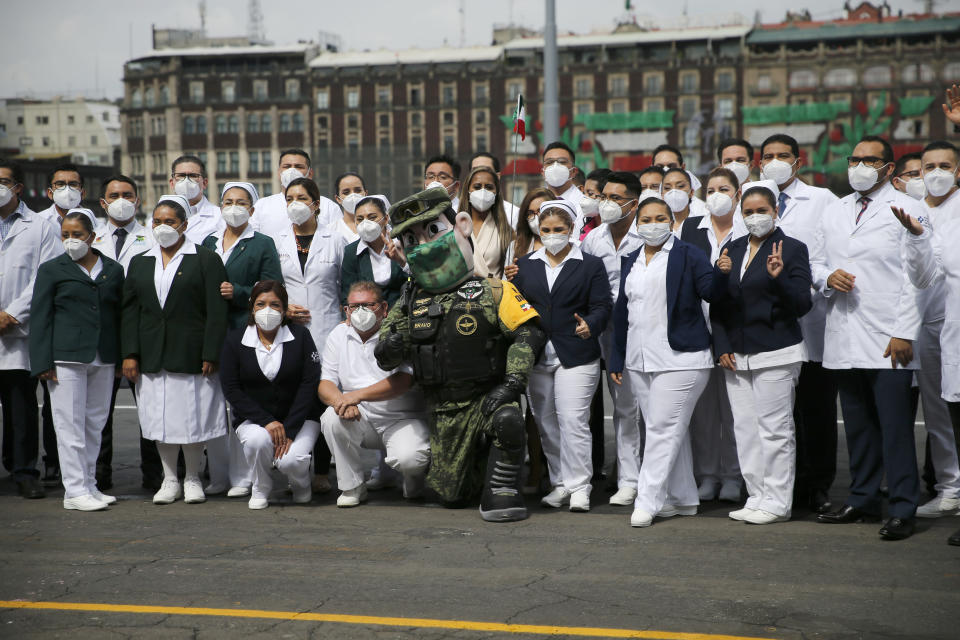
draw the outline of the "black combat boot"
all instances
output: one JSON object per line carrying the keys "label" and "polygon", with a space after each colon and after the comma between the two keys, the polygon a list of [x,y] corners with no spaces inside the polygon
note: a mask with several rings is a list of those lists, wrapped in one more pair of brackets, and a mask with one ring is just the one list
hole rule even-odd
{"label": "black combat boot", "polygon": [[480,513],[483,520],[490,522],[505,522],[518,521],[528,518],[528,513],[520,487],[520,476],[523,460],[523,450],[507,451],[491,445],[488,460],[485,481],[480,504]]}

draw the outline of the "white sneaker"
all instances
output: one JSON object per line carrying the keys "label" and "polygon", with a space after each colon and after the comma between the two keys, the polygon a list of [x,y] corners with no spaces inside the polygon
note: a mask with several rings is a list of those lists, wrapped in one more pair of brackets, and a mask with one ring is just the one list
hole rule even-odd
{"label": "white sneaker", "polygon": [[569,511],[574,512],[588,512],[590,509],[590,502],[589,491],[584,489],[574,492],[569,495]]}
{"label": "white sneaker", "polygon": [[[419,498],[423,495],[425,484],[425,476],[422,474],[416,474],[418,475],[404,476],[402,488],[403,488],[403,497],[408,500]],[[369,490],[369,485],[366,486]]]}
{"label": "white sneaker", "polygon": [[311,502],[312,498],[312,489],[309,485],[304,488],[294,488],[292,491],[292,498],[294,503],[299,504],[305,504]]}
{"label": "white sneaker", "polygon": [[609,499],[609,504],[620,506],[629,506],[633,504],[637,495],[637,489],[632,487],[622,487]]}
{"label": "white sneaker", "polygon": [[751,514],[756,510],[745,507],[731,512],[727,515],[732,519],[738,521],[745,521],[747,516]]}
{"label": "white sneaker", "polygon": [[788,516],[779,516],[761,509],[757,509],[746,515],[743,520],[747,523],[761,525],[789,521],[790,517]]}
{"label": "white sneaker", "polygon": [[104,494],[94,487],[90,492],[90,493],[95,499],[107,505],[111,505],[117,503],[117,497]]}
{"label": "white sneaker", "polygon": [[698,506],[678,506],[667,504],[665,504],[656,515],[662,518],[668,518],[676,516],[697,516]]}
{"label": "white sneaker", "polygon": [[564,487],[556,487],[541,499],[541,505],[554,508],[560,508],[570,500],[570,493]]}
{"label": "white sneaker", "polygon": [[222,494],[227,491],[227,486],[221,483],[211,483],[204,488],[204,493],[207,495],[217,495]]}
{"label": "white sneaker", "polygon": [[742,490],[741,484],[736,481],[728,480],[723,482],[719,494],[719,501],[738,503],[736,502],[740,502]]}
{"label": "white sneaker", "polygon": [[184,502],[188,504],[194,504],[206,502],[206,497],[204,493],[202,485],[198,478],[185,478],[183,486]]}
{"label": "white sneaker", "polygon": [[162,484],[160,490],[155,493],[153,497],[153,503],[158,505],[165,504],[170,504],[182,496],[181,487],[179,481],[172,479],[164,479]]}
{"label": "white sneaker", "polygon": [[343,491],[337,499],[337,506],[343,508],[356,507],[367,500],[367,490],[364,484],[361,485],[353,489]]}
{"label": "white sneaker", "polygon": [[[251,495],[251,488],[244,486],[233,486],[227,491],[226,495],[228,498],[245,497]],[[205,492],[209,494],[209,490]]]}
{"label": "white sneaker", "polygon": [[698,488],[698,493],[700,501],[712,501],[717,498],[720,487],[720,482],[712,477],[707,479],[704,479]]}
{"label": "white sneaker", "polygon": [[69,510],[92,511],[97,511],[106,509],[108,505],[89,494],[84,495],[72,498],[64,498],[63,503],[63,508]]}
{"label": "white sneaker", "polygon": [[643,527],[649,527],[653,521],[653,516],[642,509],[635,509],[631,516],[630,523],[632,527],[642,528]]}
{"label": "white sneaker", "polygon": [[925,518],[938,518],[943,516],[956,514],[960,509],[960,499],[937,496],[917,509],[915,516]]}
{"label": "white sneaker", "polygon": [[248,508],[252,510],[259,510],[266,509],[269,504],[266,498],[251,497],[248,503]]}

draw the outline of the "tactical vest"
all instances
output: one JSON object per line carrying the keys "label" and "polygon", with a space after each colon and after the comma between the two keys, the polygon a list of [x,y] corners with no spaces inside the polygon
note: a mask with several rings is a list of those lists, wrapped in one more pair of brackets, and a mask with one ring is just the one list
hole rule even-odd
{"label": "tactical vest", "polygon": [[427,391],[435,391],[452,399],[464,399],[501,381],[505,373],[506,353],[509,344],[501,332],[497,319],[501,287],[495,287],[492,295],[486,291],[482,279],[471,279],[454,291],[434,295],[415,288],[407,302],[414,378]]}

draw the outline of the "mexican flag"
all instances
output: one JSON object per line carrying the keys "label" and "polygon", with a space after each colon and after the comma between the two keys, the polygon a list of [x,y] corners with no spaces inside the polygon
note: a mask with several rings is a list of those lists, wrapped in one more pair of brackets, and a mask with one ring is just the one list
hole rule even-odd
{"label": "mexican flag", "polygon": [[521,140],[525,140],[525,121],[526,115],[524,101],[521,93],[520,95],[519,93],[517,107],[514,116],[514,124],[513,131],[521,136]]}

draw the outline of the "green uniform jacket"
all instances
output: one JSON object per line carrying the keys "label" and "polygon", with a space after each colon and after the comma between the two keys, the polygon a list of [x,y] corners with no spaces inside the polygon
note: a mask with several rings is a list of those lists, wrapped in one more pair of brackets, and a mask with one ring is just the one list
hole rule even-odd
{"label": "green uniform jacket", "polygon": [[195,254],[183,255],[164,306],[160,306],[154,282],[155,258],[147,253],[135,256],[130,264],[124,288],[121,343],[123,358],[137,358],[141,372],[154,373],[162,370],[175,373],[201,374],[203,361],[218,362],[227,327],[228,306],[220,293],[220,284],[227,280],[226,270],[217,254],[198,245]]}
{"label": "green uniform jacket", "polygon": [[[360,241],[358,240],[344,247],[343,260],[341,270],[341,290],[340,295],[342,304],[346,305],[347,295],[351,286],[357,281],[367,281],[374,282],[374,277],[368,249],[357,256],[357,250]],[[394,303],[400,296],[403,284],[407,281],[408,275],[397,262],[391,261],[391,277],[387,285],[381,287],[388,306],[392,308]]]}
{"label": "green uniform jacket", "polygon": [[[229,310],[229,328],[238,328],[246,326],[249,312],[249,297],[253,287],[259,281],[276,280],[282,283],[283,279],[279,258],[274,242],[268,236],[255,232],[253,237],[241,239],[233,249],[225,264],[227,279],[234,287],[233,299],[227,301]],[[209,235],[201,245],[215,252],[218,239],[215,235]]]}
{"label": "green uniform jacket", "polygon": [[31,375],[36,376],[53,368],[56,361],[91,363],[98,354],[101,361],[108,364],[118,364],[120,352],[120,326],[122,293],[124,281],[123,267],[115,261],[104,256],[98,251],[91,249],[102,260],[102,270],[95,281],[65,253],[41,264],[37,272],[31,306],[29,341]]}

